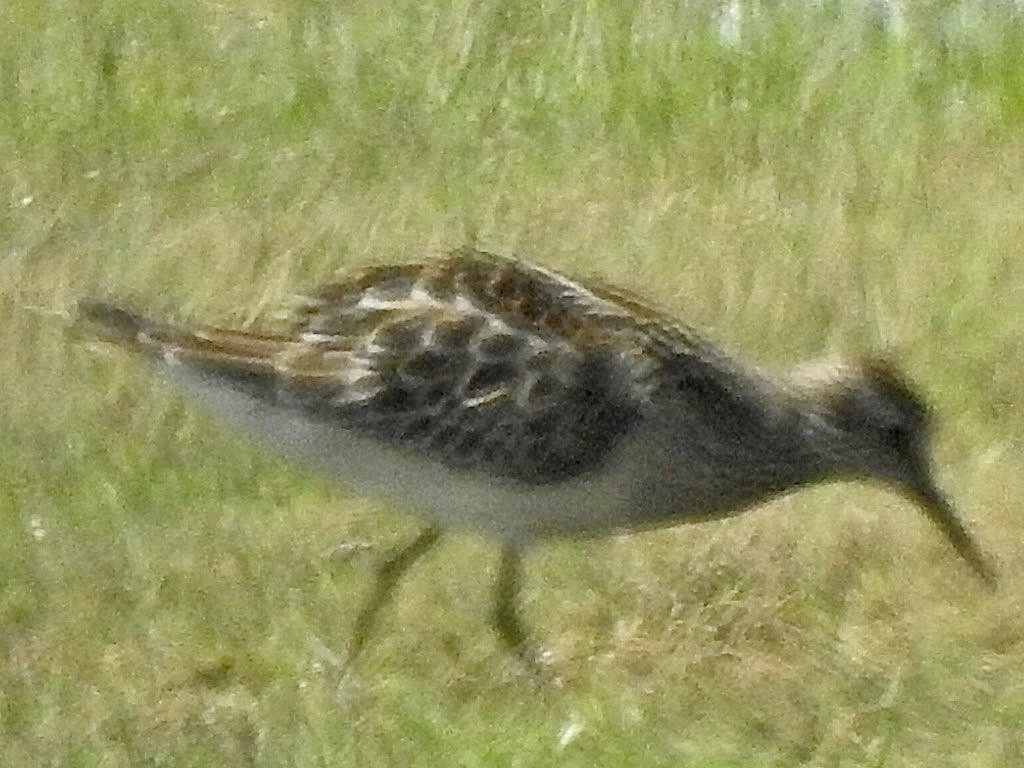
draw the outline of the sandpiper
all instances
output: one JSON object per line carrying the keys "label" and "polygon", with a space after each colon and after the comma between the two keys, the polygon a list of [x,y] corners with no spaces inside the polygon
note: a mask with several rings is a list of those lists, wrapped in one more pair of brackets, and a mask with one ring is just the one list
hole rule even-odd
{"label": "sandpiper", "polygon": [[274,450],[324,471],[354,492],[383,498],[425,520],[424,532],[380,566],[372,593],[356,619],[349,658],[359,655],[379,613],[407,569],[449,529],[465,529],[493,536],[501,546],[493,624],[502,641],[526,660],[535,654],[516,610],[523,550],[538,540],[559,536],[580,537],[674,525],[734,515],[788,491],[821,481],[859,479],[881,481],[915,502],[945,535],[954,549],[984,581],[994,583],[994,571],[931,477],[928,412],[922,400],[891,365],[877,361],[799,367],[781,376],[744,364],[681,323],[618,290],[584,285],[555,271],[465,247],[444,258],[365,269],[299,300],[284,331],[263,333],[208,327],[182,329],[106,302],[82,301],[79,311],[107,338],[143,355],[176,385]]}

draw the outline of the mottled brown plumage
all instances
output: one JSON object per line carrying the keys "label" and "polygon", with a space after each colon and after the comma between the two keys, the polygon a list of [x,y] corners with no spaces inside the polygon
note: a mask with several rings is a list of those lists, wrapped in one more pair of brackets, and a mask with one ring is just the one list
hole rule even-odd
{"label": "mottled brown plumage", "polygon": [[522,650],[526,636],[514,614],[519,551],[536,538],[630,530],[731,515],[802,485],[832,479],[874,479],[891,485],[920,505],[979,576],[992,580],[990,566],[930,477],[928,412],[921,399],[891,366],[878,361],[803,368],[776,377],[742,364],[686,326],[615,290],[585,286],[553,271],[464,248],[440,260],[364,269],[301,300],[282,333],[253,333],[212,328],[184,331],[102,302],[82,302],[82,312],[108,337],[147,355],[179,385],[278,450],[311,463],[364,493],[384,497],[421,515],[431,528],[382,568],[375,595],[358,620],[353,653],[363,645],[376,614],[407,567],[449,527],[467,527],[503,540],[496,626],[503,639]]}

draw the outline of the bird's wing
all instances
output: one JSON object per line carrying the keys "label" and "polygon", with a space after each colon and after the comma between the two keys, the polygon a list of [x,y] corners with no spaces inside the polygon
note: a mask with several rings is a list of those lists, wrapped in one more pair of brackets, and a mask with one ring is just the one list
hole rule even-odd
{"label": "bird's wing", "polygon": [[531,483],[550,483],[583,473],[602,463],[638,415],[643,395],[634,363],[642,357],[635,341],[595,315],[615,312],[612,304],[563,277],[510,259],[460,251],[447,259],[415,264],[372,268],[327,286],[301,302],[289,333],[267,335],[213,328],[186,331],[102,302],[83,302],[81,312],[110,339],[150,356],[190,367],[208,377],[275,404],[282,404],[389,444],[428,455],[449,466],[472,469]]}
{"label": "bird's wing", "polygon": [[450,466],[486,469],[489,473],[535,483],[554,482],[592,469],[608,455],[637,415],[640,403],[622,347],[600,333],[600,324],[588,322],[581,290],[565,279],[510,259],[464,251],[441,260],[369,269],[326,287],[304,300],[294,316],[293,336],[304,343],[287,355],[285,386],[306,408],[387,442],[416,448]]}

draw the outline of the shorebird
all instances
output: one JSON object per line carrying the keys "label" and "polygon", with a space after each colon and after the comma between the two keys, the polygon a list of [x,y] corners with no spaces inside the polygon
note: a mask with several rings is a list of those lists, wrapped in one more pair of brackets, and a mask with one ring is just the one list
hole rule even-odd
{"label": "shorebird", "polygon": [[535,652],[516,610],[523,551],[538,540],[633,531],[732,516],[791,490],[823,481],[867,479],[886,484],[916,503],[979,577],[994,583],[992,567],[933,480],[929,452],[929,413],[922,399],[891,364],[874,361],[805,366],[777,375],[741,362],[690,328],[622,291],[583,284],[552,270],[465,247],[435,260],[367,268],[297,301],[286,330],[267,333],[208,327],[182,329],[103,301],[82,301],[79,311],[103,337],[141,354],[176,385],[274,450],[323,471],[356,493],[382,498],[421,517],[427,525],[412,542],[381,564],[369,597],[357,617],[348,655],[353,660],[363,649],[379,613],[410,566],[436,543],[446,529],[465,529],[495,537],[502,547],[492,620],[500,640],[527,661]]}

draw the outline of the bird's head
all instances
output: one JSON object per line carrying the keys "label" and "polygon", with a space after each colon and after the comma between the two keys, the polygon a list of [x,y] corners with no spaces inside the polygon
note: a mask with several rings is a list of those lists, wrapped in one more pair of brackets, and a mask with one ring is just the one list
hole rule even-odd
{"label": "bird's head", "polygon": [[958,517],[952,505],[938,487],[933,477],[931,455],[931,414],[924,400],[892,365],[881,361],[871,360],[852,364],[833,365],[803,372],[795,378],[800,389],[815,402],[819,427],[828,436],[821,442],[831,454],[828,458],[837,474],[876,480],[893,486],[916,503],[944,534],[954,548],[985,582],[994,583],[993,569]]}

